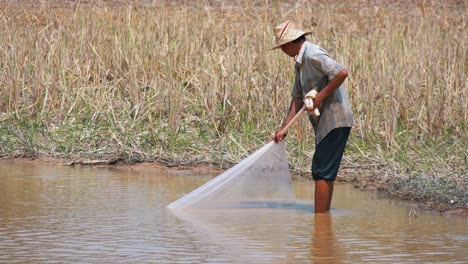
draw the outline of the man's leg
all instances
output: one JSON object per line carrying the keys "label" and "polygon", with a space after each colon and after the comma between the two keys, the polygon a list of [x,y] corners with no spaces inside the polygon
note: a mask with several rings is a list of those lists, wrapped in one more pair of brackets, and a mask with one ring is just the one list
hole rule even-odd
{"label": "man's leg", "polygon": [[332,181],[327,181],[329,192],[327,205],[326,210],[328,211],[330,210],[333,193],[334,187],[334,182]]}
{"label": "man's leg", "polygon": [[349,136],[350,128],[338,128],[333,130],[317,145],[312,163],[312,176],[315,181],[315,213],[322,213],[330,210],[334,186],[334,181],[336,178],[342,158],[346,143]]}
{"label": "man's leg", "polygon": [[331,199],[333,192],[333,184],[331,181],[331,185],[329,181],[322,179],[320,180],[316,180],[315,183],[315,213],[324,213],[328,211],[329,211],[330,207]]}

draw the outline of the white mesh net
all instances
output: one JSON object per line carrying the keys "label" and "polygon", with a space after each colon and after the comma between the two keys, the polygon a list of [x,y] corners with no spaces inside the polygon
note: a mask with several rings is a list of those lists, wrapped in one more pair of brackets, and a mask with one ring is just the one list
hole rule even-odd
{"label": "white mesh net", "polygon": [[291,182],[287,157],[283,141],[277,144],[272,141],[246,158],[233,167],[186,195],[167,206],[169,209],[197,209],[219,208],[282,207],[289,206],[295,202],[295,197]]}

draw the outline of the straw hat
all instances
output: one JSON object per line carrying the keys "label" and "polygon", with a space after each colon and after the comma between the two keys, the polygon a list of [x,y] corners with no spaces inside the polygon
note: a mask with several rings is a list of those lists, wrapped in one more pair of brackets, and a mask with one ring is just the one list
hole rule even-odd
{"label": "straw hat", "polygon": [[313,32],[305,32],[297,28],[293,21],[288,20],[288,21],[282,23],[277,26],[273,29],[275,37],[275,45],[277,45],[271,49],[273,50],[279,48],[280,46],[297,39],[298,38],[304,35],[308,35],[312,33]]}

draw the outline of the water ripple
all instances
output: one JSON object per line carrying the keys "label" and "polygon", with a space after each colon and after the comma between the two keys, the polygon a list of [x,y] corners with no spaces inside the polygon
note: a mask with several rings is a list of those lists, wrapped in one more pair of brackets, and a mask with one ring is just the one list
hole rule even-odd
{"label": "water ripple", "polygon": [[[319,217],[313,214],[312,200],[300,200],[288,206],[273,206],[269,208],[257,208],[250,203],[249,209],[241,208],[227,210],[187,211],[171,211],[164,208],[167,204],[203,183],[203,178],[161,174],[132,172],[94,168],[75,170],[64,167],[43,167],[36,169],[9,166],[8,170],[16,172],[6,177],[0,177],[0,190],[3,200],[0,204],[0,263],[232,263],[364,263],[368,262],[409,263],[433,262],[444,263],[468,263],[465,251],[467,244],[466,219],[457,217],[445,218],[433,215],[419,214],[416,222],[408,217],[408,208],[392,204],[387,201],[375,199],[372,195],[354,190],[350,186],[336,185],[333,209],[329,217]],[[305,193],[311,193],[312,184],[308,180],[294,183]]]}

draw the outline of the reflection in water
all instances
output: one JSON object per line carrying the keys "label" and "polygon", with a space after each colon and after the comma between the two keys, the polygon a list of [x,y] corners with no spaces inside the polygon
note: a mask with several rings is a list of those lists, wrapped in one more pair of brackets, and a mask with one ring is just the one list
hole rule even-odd
{"label": "reflection in water", "polygon": [[313,231],[311,235],[311,247],[312,251],[311,255],[314,263],[342,263],[342,254],[340,254],[339,247],[338,243],[333,233],[332,228],[332,217],[330,213],[326,213],[324,214],[315,214],[314,217]]}
{"label": "reflection in water", "polygon": [[373,195],[355,190],[349,185],[336,185],[333,207],[330,214],[314,215],[311,199],[313,195],[313,183],[299,179],[293,182],[298,202],[294,204],[269,204],[269,208],[256,208],[255,204],[248,204],[228,210],[170,211],[165,206],[216,176],[168,175],[152,170],[145,170],[23,165],[0,163],[0,263],[41,263],[45,262],[74,263],[298,263],[371,263],[379,262],[392,263],[450,262],[455,263],[467,263],[468,259],[465,253],[468,240],[466,229],[468,219],[461,217],[449,217],[420,213],[417,219],[407,217],[412,208],[399,205],[391,201],[378,199]]}

